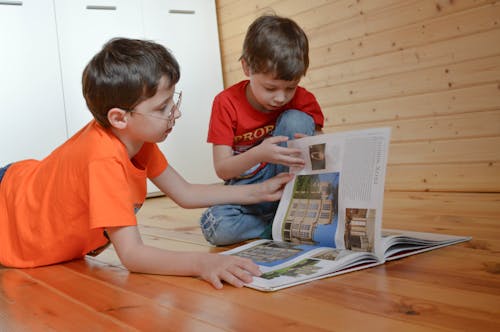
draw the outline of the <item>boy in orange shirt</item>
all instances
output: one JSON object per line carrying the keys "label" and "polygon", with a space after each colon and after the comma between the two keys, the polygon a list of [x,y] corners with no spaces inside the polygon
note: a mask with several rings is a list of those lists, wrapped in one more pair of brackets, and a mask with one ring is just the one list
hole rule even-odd
{"label": "boy in orange shirt", "polygon": [[204,253],[174,252],[144,245],[139,233],[135,214],[143,203],[146,195],[146,178],[150,178],[155,185],[182,207],[193,208],[226,203],[250,204],[262,201],[274,201],[280,198],[284,184],[290,180],[290,175],[282,174],[260,184],[240,186],[200,185],[187,183],[167,161],[156,144],[166,139],[180,115],[180,97],[174,90],[180,76],[178,61],[162,46],[151,42],[121,38],[112,40],[91,60],[84,70],[82,82],[85,99],[94,119],[43,160],[26,160],[13,163],[0,169],[0,265],[19,268],[43,266],[81,258],[90,253],[95,253],[109,242],[113,244],[121,261],[130,271],[155,274],[199,276],[217,288],[225,281],[237,287],[251,281],[253,275],[259,275],[260,271],[252,261],[232,256]]}

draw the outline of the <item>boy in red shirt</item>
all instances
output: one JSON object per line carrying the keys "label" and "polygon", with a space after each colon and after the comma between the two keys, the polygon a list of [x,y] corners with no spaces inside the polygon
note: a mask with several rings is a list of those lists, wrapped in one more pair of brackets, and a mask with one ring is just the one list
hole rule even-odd
{"label": "boy in red shirt", "polygon": [[284,185],[291,177],[283,174],[261,184],[235,187],[190,184],[185,181],[167,161],[156,144],[166,139],[180,115],[180,97],[174,91],[180,76],[179,66],[174,57],[162,46],[151,42],[127,39],[114,39],[107,43],[85,68],[82,79],[84,96],[94,119],[42,161],[26,160],[13,163],[0,169],[0,265],[21,268],[53,264],[83,257],[87,254],[96,252],[111,241],[121,261],[130,271],[157,274],[199,276],[217,288],[222,288],[222,280],[239,287],[261,273],[252,261],[232,256],[203,253],[173,252],[144,245],[139,234],[135,213],[143,203],[146,195],[146,178],[150,178],[156,186],[181,206],[191,208],[227,203],[250,204],[262,201],[273,201],[279,199]]}
{"label": "boy in red shirt", "polygon": [[[321,109],[313,94],[298,85],[308,68],[308,40],[303,30],[293,20],[273,15],[258,17],[250,26],[245,37],[241,59],[243,70],[248,79],[234,85],[223,91],[214,99],[207,141],[213,144],[213,156],[216,173],[228,186],[262,182],[282,172],[287,172],[289,166],[304,166],[304,161],[297,157],[298,150],[286,148],[286,141],[300,136],[311,135],[322,128],[324,119]],[[216,205],[209,208],[202,215],[200,224],[205,237],[211,243],[217,245],[227,245],[253,238],[270,238],[272,223],[277,207],[277,202],[246,205],[235,204]]]}

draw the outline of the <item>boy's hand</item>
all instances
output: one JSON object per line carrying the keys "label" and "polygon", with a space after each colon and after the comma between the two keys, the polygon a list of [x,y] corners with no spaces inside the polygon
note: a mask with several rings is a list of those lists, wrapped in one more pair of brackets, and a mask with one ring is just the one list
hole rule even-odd
{"label": "boy's hand", "polygon": [[304,159],[301,156],[300,150],[298,149],[291,148],[279,146],[278,143],[284,142],[288,141],[288,137],[284,136],[275,136],[266,139],[259,145],[254,148],[259,150],[260,158],[261,161],[275,164],[279,164],[291,167],[301,168],[304,167],[305,163]]}
{"label": "boy's hand", "polygon": [[294,135],[294,139],[298,139],[306,137],[308,137],[308,135],[301,133],[295,133]]}
{"label": "boy's hand", "polygon": [[238,288],[243,287],[244,283],[249,283],[253,280],[253,276],[258,276],[262,274],[259,268],[252,260],[241,257],[215,254],[200,255],[199,266],[199,276],[206,281],[212,284],[216,289],[220,289],[223,287],[222,280]]}
{"label": "boy's hand", "polygon": [[288,182],[293,179],[294,175],[290,173],[281,173],[261,183],[257,184],[261,186],[262,192],[258,193],[258,197],[260,201],[276,201],[280,199],[283,193],[283,189]]}

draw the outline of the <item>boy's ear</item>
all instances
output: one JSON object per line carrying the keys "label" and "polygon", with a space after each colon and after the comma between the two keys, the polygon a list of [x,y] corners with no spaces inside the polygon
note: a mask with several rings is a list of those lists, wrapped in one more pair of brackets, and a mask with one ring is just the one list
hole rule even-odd
{"label": "boy's ear", "polygon": [[108,111],[107,117],[109,122],[112,127],[119,129],[124,129],[127,125],[128,118],[126,116],[128,112],[119,108],[113,108]]}
{"label": "boy's ear", "polygon": [[248,77],[250,76],[250,69],[247,63],[244,59],[241,59],[241,63],[243,70],[244,74]]}

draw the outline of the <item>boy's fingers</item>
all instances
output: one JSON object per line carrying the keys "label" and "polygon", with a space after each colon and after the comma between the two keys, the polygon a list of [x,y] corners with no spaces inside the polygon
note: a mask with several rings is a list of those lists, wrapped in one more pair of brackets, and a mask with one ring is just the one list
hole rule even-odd
{"label": "boy's fingers", "polygon": [[217,275],[216,275],[215,274],[211,276],[208,281],[213,285],[213,287],[217,289],[221,289],[223,286],[223,285],[220,279]]}
{"label": "boy's fingers", "polygon": [[[252,261],[250,260],[245,260],[240,266],[242,269],[246,271],[252,275],[257,276],[261,275],[262,273],[260,270],[259,266]],[[284,174],[288,174],[286,173],[281,173]]]}
{"label": "boy's fingers", "polygon": [[291,163],[300,164],[305,164],[305,161],[301,158],[296,157],[292,156],[293,157],[289,157],[289,159]]}
{"label": "boy's fingers", "polygon": [[304,138],[302,137],[307,137],[308,135],[301,133],[295,133],[294,136],[295,139]]}
{"label": "boy's fingers", "polygon": [[275,144],[273,143],[278,143],[287,141],[290,139],[286,136],[274,136],[267,139],[268,141],[269,142]]}
{"label": "boy's fingers", "polygon": [[275,152],[280,155],[281,155],[282,158],[293,158],[293,160],[298,160],[303,161],[302,155],[300,150],[299,149],[284,147],[279,146],[277,151]]}
{"label": "boy's fingers", "polygon": [[286,154],[292,156],[297,156],[298,159],[301,155],[301,150],[299,149],[293,148],[283,147],[285,155]]}
{"label": "boy's fingers", "polygon": [[230,284],[238,288],[243,287],[244,283],[234,272],[229,271],[225,270],[227,271],[222,272],[220,278]]}
{"label": "boy's fingers", "polygon": [[288,173],[284,172],[286,173],[281,173],[276,176],[278,179],[280,184],[285,184],[290,181],[293,177],[294,175],[290,173]]}
{"label": "boy's fingers", "polygon": [[242,268],[236,266],[235,268],[231,270],[231,273],[239,280],[243,283],[248,283],[252,281],[254,279],[253,278],[249,271],[246,270]]}

